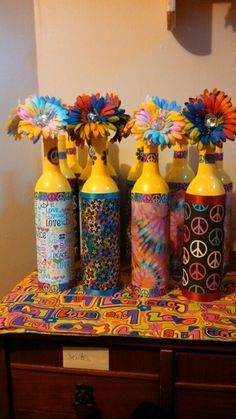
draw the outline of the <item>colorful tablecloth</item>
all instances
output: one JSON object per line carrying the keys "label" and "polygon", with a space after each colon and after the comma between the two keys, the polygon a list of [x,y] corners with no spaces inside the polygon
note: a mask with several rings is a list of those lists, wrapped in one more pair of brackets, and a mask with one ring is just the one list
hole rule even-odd
{"label": "colorful tablecloth", "polygon": [[[218,301],[207,303],[201,303],[187,300],[182,294],[176,283],[172,283],[169,293],[159,298],[146,298],[138,299],[132,297],[129,287],[125,288],[111,297],[101,297],[84,295],[81,284],[60,294],[52,294],[38,288],[37,272],[33,272],[17,285],[13,289],[0,303],[0,333],[16,332],[26,332],[49,333],[77,335],[107,335],[178,339],[185,340],[207,340],[236,341],[236,272],[228,274],[223,282],[224,296]],[[123,271],[123,279],[127,281],[128,273]]]}

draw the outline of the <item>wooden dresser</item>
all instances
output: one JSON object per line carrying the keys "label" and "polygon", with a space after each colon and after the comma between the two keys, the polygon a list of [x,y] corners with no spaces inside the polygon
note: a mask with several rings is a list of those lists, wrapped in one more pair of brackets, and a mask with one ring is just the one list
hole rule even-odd
{"label": "wooden dresser", "polygon": [[[201,304],[201,317],[194,319],[191,313],[198,308],[198,303],[189,306],[190,312],[176,311],[176,301],[180,305],[188,302],[179,294],[171,294],[160,299],[156,307],[136,302],[135,308],[139,316],[154,317],[155,321],[147,324],[133,325],[126,306],[130,302],[124,295],[123,306],[118,298],[114,300],[114,311],[106,311],[107,300],[103,300],[99,308],[95,306],[89,310],[80,310],[82,304],[94,304],[93,300],[84,301],[81,295],[70,294],[59,298],[53,312],[49,305],[50,301],[55,303],[52,296],[37,292],[35,274],[22,284],[18,284],[0,305],[1,320],[0,339],[0,419],[33,419],[112,418],[128,419],[137,405],[144,401],[157,403],[170,418],[183,419],[236,419],[236,319],[235,294],[230,294],[214,304]],[[73,368],[63,365],[63,351],[67,348],[86,352],[87,348],[104,348],[108,350],[109,364],[108,370]],[[93,387],[93,393],[99,415],[87,415],[79,408],[76,412],[75,407],[81,403],[81,398],[75,391],[79,384]],[[205,339],[196,334],[204,329]],[[112,317],[116,316],[116,323]]]}

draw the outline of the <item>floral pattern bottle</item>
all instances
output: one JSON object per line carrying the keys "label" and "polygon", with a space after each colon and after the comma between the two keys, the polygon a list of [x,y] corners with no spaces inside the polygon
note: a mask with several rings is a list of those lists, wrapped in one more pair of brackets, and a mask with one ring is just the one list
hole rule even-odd
{"label": "floral pattern bottle", "polygon": [[232,180],[225,170],[223,166],[223,148],[216,147],[215,151],[215,155],[217,175],[223,184],[225,191],[226,196],[225,207],[224,230],[223,261],[223,271],[224,275],[229,269],[230,255],[231,248],[232,232],[232,196],[233,184]]}
{"label": "floral pattern bottle", "polygon": [[123,128],[129,116],[125,114],[125,110],[120,108],[121,102],[117,95],[108,94],[104,97],[98,94],[77,96],[74,106],[70,107],[69,112],[68,125],[76,141],[87,143],[90,148],[90,155],[92,159],[92,167],[91,174],[83,185],[80,194],[82,252],[82,279],[85,292],[97,295],[111,295],[120,288],[120,195],[117,185],[109,174],[107,163],[107,155],[108,141],[120,141],[123,135]]}
{"label": "floral pattern bottle", "polygon": [[142,139],[137,139],[135,145],[135,158],[134,163],[130,169],[127,176],[126,183],[126,215],[125,222],[126,226],[125,243],[125,259],[126,263],[131,264],[131,191],[134,185],[137,180],[141,175],[143,166],[143,152],[144,148]]}
{"label": "floral pattern bottle", "polygon": [[74,262],[73,207],[72,192],[70,184],[60,171],[58,161],[58,153],[56,139],[50,139],[44,140],[44,163],[43,172],[36,184],[35,189],[35,217],[36,233],[37,253],[38,279],[41,286],[53,292],[58,292],[66,289],[72,285],[74,277]]}
{"label": "floral pattern bottle", "polygon": [[183,264],[182,266],[183,252],[184,226],[184,212],[185,192],[190,182],[194,177],[195,175],[188,163],[188,145],[176,143],[174,146],[174,152],[172,164],[165,178],[170,190],[170,273],[173,275],[177,275],[177,278],[182,276],[182,272]]}
{"label": "floral pattern bottle", "polygon": [[82,235],[82,252],[83,278],[84,290],[89,293],[101,295],[111,295],[120,288],[120,260],[119,241],[120,219],[120,199],[117,185],[108,173],[107,164],[107,139],[101,139],[92,141],[92,146],[94,151],[91,175],[84,184],[80,193],[81,205]]}
{"label": "floral pattern bottle", "polygon": [[156,146],[144,142],[143,165],[142,174],[136,182],[132,190],[132,209],[131,226],[132,248],[132,279],[131,286],[134,294],[141,297],[150,296],[160,296],[166,292],[169,281],[169,189],[167,184],[160,174],[158,166],[158,151]]}
{"label": "floral pattern bottle", "polygon": [[80,240],[79,217],[78,193],[78,182],[77,178],[72,170],[68,165],[67,161],[66,148],[66,142],[68,135],[65,131],[59,131],[58,136],[58,147],[59,165],[61,173],[63,174],[70,184],[72,190],[73,204],[73,216],[74,238],[74,258],[75,262],[79,260],[80,250]]}

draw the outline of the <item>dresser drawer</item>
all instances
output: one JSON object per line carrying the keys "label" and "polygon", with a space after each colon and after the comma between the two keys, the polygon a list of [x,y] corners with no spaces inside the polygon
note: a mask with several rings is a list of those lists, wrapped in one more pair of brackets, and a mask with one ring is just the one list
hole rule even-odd
{"label": "dresser drawer", "polygon": [[176,354],[175,359],[175,419],[214,419],[218,418],[225,419],[232,419],[236,418],[236,356],[228,354],[202,353],[190,353],[182,352]]}
{"label": "dresser drawer", "polygon": [[12,364],[12,381],[14,400],[14,409],[16,413],[21,414],[20,412],[39,412],[39,416],[31,416],[40,419],[50,412],[61,414],[68,415],[68,418],[73,417],[73,405],[75,398],[75,392],[76,384],[82,383],[92,385],[94,390],[94,397],[98,408],[102,411],[104,418],[108,417],[117,418],[128,418],[136,406],[141,402],[145,400],[151,401],[159,403],[159,397],[160,389],[159,378],[158,374],[148,373],[122,372],[110,371],[103,372],[99,371],[73,370],[57,367],[48,367],[40,366],[36,367],[31,365]]}

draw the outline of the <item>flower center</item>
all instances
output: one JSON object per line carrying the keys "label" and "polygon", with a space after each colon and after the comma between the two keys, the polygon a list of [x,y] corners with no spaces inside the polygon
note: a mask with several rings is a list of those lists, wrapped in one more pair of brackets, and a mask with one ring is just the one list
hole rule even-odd
{"label": "flower center", "polygon": [[159,131],[163,129],[165,125],[165,122],[162,117],[160,117],[156,119],[153,124],[153,128]]}
{"label": "flower center", "polygon": [[217,118],[214,114],[210,113],[205,116],[204,123],[207,128],[214,128],[216,126],[217,122]]}
{"label": "flower center", "polygon": [[95,122],[97,118],[97,115],[94,113],[91,112],[87,114],[88,121],[91,122]]}
{"label": "flower center", "polygon": [[36,123],[41,126],[45,126],[47,124],[48,116],[49,115],[43,114],[39,115],[38,115],[36,119]]}

